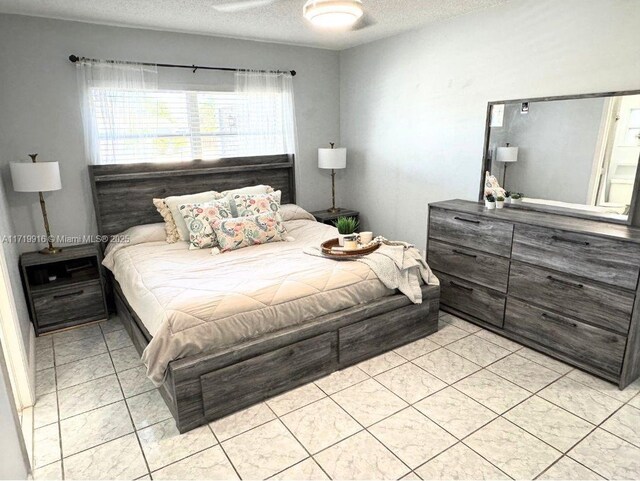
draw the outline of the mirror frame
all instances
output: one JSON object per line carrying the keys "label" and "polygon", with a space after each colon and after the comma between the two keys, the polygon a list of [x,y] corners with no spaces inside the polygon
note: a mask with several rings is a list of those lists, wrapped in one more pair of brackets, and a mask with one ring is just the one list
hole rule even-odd
{"label": "mirror frame", "polygon": [[[484,180],[485,172],[489,170],[491,161],[489,147],[491,130],[490,123],[492,106],[499,104],[564,100],[633,95],[640,95],[640,89],[636,90],[618,91],[583,94],[528,98],[494,101],[489,101],[486,108],[485,131],[482,164],[480,175],[479,201],[484,201]],[[639,194],[640,186],[640,162],[636,174],[629,212],[627,220],[612,219],[596,215],[590,215],[578,210],[541,204],[519,204],[517,208],[525,210],[544,212],[605,222],[636,226],[640,227],[640,198]]]}

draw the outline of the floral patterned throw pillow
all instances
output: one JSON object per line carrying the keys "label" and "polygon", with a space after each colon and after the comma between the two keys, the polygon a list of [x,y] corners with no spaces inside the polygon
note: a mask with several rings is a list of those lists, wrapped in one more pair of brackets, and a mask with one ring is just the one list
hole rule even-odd
{"label": "floral patterned throw pillow", "polygon": [[235,205],[237,213],[237,217],[252,216],[262,213],[269,212],[278,212],[280,207],[281,195],[281,191],[276,191],[272,193],[262,194],[234,194],[232,200]]}
{"label": "floral patterned throw pillow", "polygon": [[278,219],[279,214],[272,212],[266,212],[257,215],[232,218],[219,218],[213,221],[212,226],[219,244],[219,249],[213,249],[212,253],[225,252],[250,246],[286,240],[286,230],[283,225]]}
{"label": "floral patterned throw pillow", "polygon": [[231,211],[228,199],[224,198],[219,200],[206,203],[186,204],[179,205],[179,208],[189,232],[189,249],[199,249],[203,248],[214,247],[218,245],[215,233],[212,227],[213,222],[222,218],[231,218]]}

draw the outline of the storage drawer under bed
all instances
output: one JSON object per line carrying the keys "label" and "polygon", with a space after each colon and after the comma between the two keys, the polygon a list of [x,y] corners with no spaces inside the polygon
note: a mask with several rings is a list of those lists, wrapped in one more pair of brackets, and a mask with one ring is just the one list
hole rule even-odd
{"label": "storage drawer under bed", "polygon": [[[243,361],[200,376],[204,413],[207,419],[216,419],[290,389],[293,383],[300,385],[318,378],[334,370],[337,364],[337,336],[335,331],[322,334]],[[230,398],[234,399],[234,404],[229,404]]]}

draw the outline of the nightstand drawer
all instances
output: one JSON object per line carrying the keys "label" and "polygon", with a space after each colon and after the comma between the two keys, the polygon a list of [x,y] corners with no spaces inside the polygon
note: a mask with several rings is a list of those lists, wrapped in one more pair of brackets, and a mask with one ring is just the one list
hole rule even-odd
{"label": "nightstand drawer", "polygon": [[63,322],[81,319],[86,321],[95,320],[107,317],[100,279],[96,281],[33,293],[33,304],[37,320],[40,327],[47,326]]}

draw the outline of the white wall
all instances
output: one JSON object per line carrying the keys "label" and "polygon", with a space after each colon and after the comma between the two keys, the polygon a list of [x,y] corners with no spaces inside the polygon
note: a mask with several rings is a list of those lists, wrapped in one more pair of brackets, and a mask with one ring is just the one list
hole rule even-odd
{"label": "white wall", "polygon": [[[44,230],[37,195],[13,192],[8,175],[8,162],[20,159],[29,160],[27,154],[38,151],[41,160],[60,160],[63,190],[46,194],[48,213],[53,234],[78,235],[95,233],[96,228],[84,153],[75,68],[67,59],[70,54],[99,58],[271,69],[296,70],[298,74],[294,79],[299,148],[297,163],[298,203],[310,210],[326,207],[330,192],[316,187],[330,183],[328,173],[317,170],[316,148],[332,141],[339,142],[339,61],[337,52],[311,48],[137,29],[120,28],[13,15],[0,15],[0,170],[9,199],[10,211],[17,234],[43,234]],[[201,71],[196,74],[206,84],[207,74]],[[22,244],[21,250],[34,250],[34,245]]]}
{"label": "white wall", "polygon": [[[11,237],[15,232],[12,214],[10,212],[6,196],[4,183],[0,182],[0,236],[5,238],[0,240],[0,247],[3,251],[9,273],[9,279],[14,297],[16,309],[19,319],[22,339],[29,358],[30,339],[33,329],[31,324],[22,286],[19,269],[19,244],[12,241]],[[6,173],[3,171],[0,176],[4,182]]]}
{"label": "white wall", "polygon": [[488,101],[640,88],[640,43],[638,37],[640,10],[637,0],[516,0],[502,6],[426,26],[422,29],[343,51],[340,56],[341,110],[340,118],[342,146],[348,147],[348,167],[338,185],[341,204],[361,210],[364,224],[379,234],[411,241],[423,249],[426,242],[427,203],[453,198],[477,199],[480,179],[486,106]]}
{"label": "white wall", "polygon": [[18,420],[2,346],[0,344],[0,479],[7,480],[16,479],[26,479],[30,469],[25,446]]}

